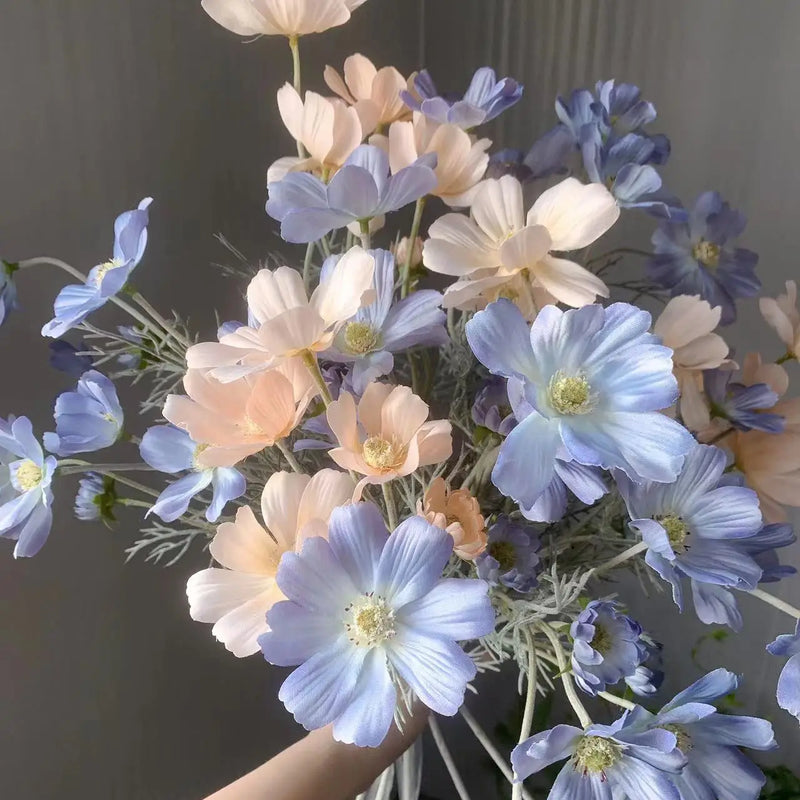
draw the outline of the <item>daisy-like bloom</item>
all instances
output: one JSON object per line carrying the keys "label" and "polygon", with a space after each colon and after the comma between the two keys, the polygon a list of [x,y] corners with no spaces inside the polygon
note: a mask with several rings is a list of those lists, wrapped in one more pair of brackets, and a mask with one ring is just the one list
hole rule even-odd
{"label": "daisy-like bloom", "polygon": [[49,452],[62,456],[98,451],[114,444],[122,434],[124,417],[114,384],[105,376],[93,369],[82,375],[74,391],[62,393],[56,400],[55,411],[56,433],[44,433],[44,445]]}
{"label": "daisy-like bloom", "polygon": [[310,402],[319,390],[309,372],[299,359],[288,359],[273,370],[242,378],[230,383],[222,383],[201,370],[188,370],[183,382],[186,395],[168,395],[163,410],[164,417],[175,426],[187,430],[194,441],[200,441],[220,447],[235,448],[245,457],[273,445],[290,434],[301,420]]}
{"label": "daisy-like bloom", "polygon": [[454,124],[439,125],[421,114],[415,113],[413,121],[393,123],[389,128],[388,147],[391,169],[394,174],[415,163],[421,156],[435,155],[437,160],[435,170],[437,185],[431,194],[440,197],[448,206],[463,207],[470,205],[487,168],[489,157],[486,152],[491,145],[490,139],[473,140],[470,135]]}
{"label": "daisy-like bloom", "polygon": [[738,748],[744,747],[763,751],[777,748],[771,724],[764,719],[719,713],[713,703],[737,690],[739,683],[738,677],[724,669],[716,669],[680,693],[655,715],[640,707],[627,714],[628,724],[641,731],[658,730],[675,734],[678,749],[687,761],[682,771],[672,778],[681,800],[724,798],[728,800],[757,800],[765,783],[763,772]]}
{"label": "daisy-like bloom", "polygon": [[148,235],[149,208],[153,198],[144,198],[136,209],[122,213],[115,221],[114,228],[115,234],[112,259],[93,268],[89,273],[84,284],[66,286],[59,292],[54,305],[55,317],[42,328],[42,336],[57,338],[82,322],[94,311],[100,308],[123,288],[133,270],[140,262],[145,252]]}
{"label": "daisy-like bloom", "polygon": [[774,298],[759,298],[759,308],[766,322],[773,328],[787,348],[787,355],[797,359],[800,352],[800,313],[797,308],[797,289],[795,281],[786,281],[786,293]]}
{"label": "daisy-like bloom", "polygon": [[478,558],[476,564],[479,576],[493,586],[500,584],[521,593],[528,593],[538,584],[537,575],[540,560],[537,554],[541,544],[538,536],[531,528],[513,521],[502,514],[489,529],[486,549]]}
{"label": "daisy-like bloom", "polygon": [[227,382],[254,372],[270,368],[285,359],[326,350],[331,346],[336,334],[361,307],[373,301],[375,294],[372,288],[375,265],[374,258],[359,247],[353,247],[338,262],[325,282],[320,283],[309,299],[300,274],[288,266],[272,271],[263,268],[248,285],[247,299],[251,322],[232,333],[222,336],[219,343],[207,342],[192,346],[187,352],[187,363],[190,369],[207,369],[218,379]]}
{"label": "daisy-like bloom", "polygon": [[452,717],[463,702],[466,685],[476,674],[475,665],[456,642],[486,636],[494,627],[494,617],[485,582],[472,579],[441,579],[441,573],[452,552],[452,537],[417,516],[404,520],[390,536],[379,512],[371,503],[339,507],[330,515],[329,539],[308,538],[300,553],[285,553],[278,568],[277,583],[288,599],[273,606],[266,618],[271,630],[258,639],[266,661],[279,666],[300,666],[285,680],[278,695],[297,721],[310,730],[333,723],[333,738],[343,742],[375,747],[383,741],[392,723],[398,696],[392,677],[397,676],[428,708]]}
{"label": "daisy-like bloom", "polygon": [[172,522],[180,518],[187,510],[192,499],[210,486],[214,489],[212,499],[206,511],[206,519],[211,522],[217,521],[227,503],[242,496],[247,488],[244,476],[231,466],[243,458],[238,450],[215,447],[194,442],[187,432],[170,425],[159,425],[150,428],[145,432],[140,445],[140,452],[144,461],[155,470],[169,474],[188,473],[166,487],[147,514],[153,513],[166,522]]}
{"label": "daisy-like bloom", "polygon": [[728,346],[720,335],[713,332],[721,320],[721,307],[713,308],[698,296],[682,295],[670,300],[654,324],[653,331],[673,353],[674,372],[680,392],[679,409],[682,420],[690,430],[700,430],[709,424],[709,411],[702,394],[702,370],[719,368],[725,361],[729,351]]}
{"label": "daisy-like bloom", "polygon": [[745,431],[758,430],[776,434],[783,431],[785,423],[783,416],[767,411],[774,407],[780,397],[765,383],[755,383],[748,385],[731,380],[734,372],[724,369],[706,370],[703,375],[703,386],[712,419],[725,420],[738,430]]}
{"label": "daisy-like bloom", "polygon": [[377,69],[371,60],[358,53],[348,57],[344,63],[343,76],[331,66],[326,66],[324,73],[325,82],[332,91],[355,109],[361,121],[363,133],[367,135],[396,121],[408,118],[412,115],[400,95],[407,88],[408,82],[396,68],[390,66]]}
{"label": "daisy-like bloom", "polygon": [[363,4],[366,0],[202,0],[201,6],[214,21],[232,32],[242,36],[279,35],[293,37],[322,32],[345,23],[350,19],[351,12]]}
{"label": "daisy-like bloom", "polygon": [[751,251],[736,247],[734,241],[743,232],[746,222],[744,215],[734,210],[715,192],[706,192],[698,198],[686,221],[679,219],[664,221],[654,233],[652,239],[655,254],[648,265],[648,274],[657,284],[669,290],[673,296],[685,294],[691,295],[698,294],[713,306],[722,308],[721,323],[726,326],[736,320],[735,299],[755,296],[762,285],[754,272],[759,257]]}
{"label": "daisy-like bloom", "polygon": [[11,418],[7,420],[0,419],[0,537],[15,541],[14,558],[31,557],[37,554],[48,538],[52,524],[52,507],[53,498],[51,483],[57,464],[56,458],[52,456],[45,457],[41,446],[33,434],[31,422],[27,417]]}
{"label": "daisy-like bloom", "polygon": [[459,99],[447,98],[439,94],[433,81],[427,70],[422,70],[412,80],[414,92],[402,90],[402,99],[408,107],[423,114],[439,124],[451,123],[467,130],[490,121],[514,105],[521,99],[524,87],[509,76],[498,81],[495,71],[489,67],[483,67],[476,71],[464,96]]}
{"label": "daisy-like bloom", "polygon": [[638,800],[683,800],[673,782],[686,762],[685,756],[677,749],[677,735],[665,729],[639,730],[633,727],[624,716],[611,725],[592,724],[584,730],[569,725],[560,725],[535,735],[515,747],[510,758],[517,780],[522,780],[558,761],[569,759],[558,775],[548,795],[548,800],[608,800],[612,797],[629,797]]}
{"label": "daisy-like bloom", "polygon": [[186,588],[192,620],[214,624],[212,635],[237,657],[250,656],[258,651],[258,637],[269,630],[266,620],[267,611],[284,597],[275,580],[282,554],[300,550],[308,537],[327,537],[329,518],[334,508],[348,503],[353,491],[353,481],[347,474],[324,468],[313,476],[283,472],[274,473],[266,483],[261,499],[262,526],[249,506],[238,508],[235,521],[221,524],[209,545],[210,554],[222,566],[202,570],[189,578]]}
{"label": "daisy-like bloom", "polygon": [[448,459],[452,453],[451,423],[446,420],[427,421],[429,406],[406,386],[392,386],[375,382],[368,386],[357,406],[352,394],[341,392],[338,399],[329,405],[326,412],[329,425],[340,446],[330,450],[330,457],[341,467],[365,476],[358,484],[355,497],[359,498],[365,484],[381,484],[410,474],[422,466],[438,464]]}
{"label": "daisy-like bloom", "polygon": [[512,280],[519,278],[530,284],[541,286],[558,301],[577,307],[593,302],[597,296],[607,297],[610,292],[602,280],[573,261],[551,255],[551,251],[572,251],[588,246],[606,232],[619,217],[619,208],[606,188],[598,184],[584,185],[571,177],[544,192],[524,217],[522,185],[514,177],[506,176],[496,180],[486,180],[476,192],[469,217],[458,214],[448,214],[438,219],[430,228],[423,254],[424,265],[433,271],[459,278],[445,293],[445,307],[460,304],[490,292],[510,291]]}
{"label": "daisy-like bloom", "polygon": [[778,636],[774,642],[767,646],[767,651],[776,656],[789,656],[779,678],[776,695],[779,706],[800,720],[800,620],[799,620],[794,634],[786,634]]}
{"label": "daisy-like bloom", "polygon": [[503,494],[516,500],[524,511],[531,509],[549,487],[556,472],[556,459],[585,466],[621,469],[637,481],[673,481],[681,469],[685,455],[696,442],[686,429],[658,411],[672,405],[678,393],[672,370],[671,352],[648,333],[650,314],[626,303],[617,303],[605,308],[595,304],[564,312],[554,306],[545,306],[530,328],[517,307],[508,300],[498,300],[474,316],[466,325],[467,340],[474,354],[493,374],[521,381],[521,391],[532,410],[504,439],[491,480]]}
{"label": "daisy-like bloom", "polygon": [[431,483],[423,498],[417,505],[417,514],[426,519],[429,523],[447,531],[454,540],[454,553],[464,560],[473,560],[484,551],[487,541],[484,518],[481,513],[478,500],[466,489],[450,490],[443,477],[437,477]]}
{"label": "daisy-like bloom", "polygon": [[76,518],[85,521],[92,521],[101,520],[107,523],[115,522],[114,509],[117,500],[116,481],[112,478],[93,472],[87,472],[79,482],[79,488],[75,500],[74,511]]}

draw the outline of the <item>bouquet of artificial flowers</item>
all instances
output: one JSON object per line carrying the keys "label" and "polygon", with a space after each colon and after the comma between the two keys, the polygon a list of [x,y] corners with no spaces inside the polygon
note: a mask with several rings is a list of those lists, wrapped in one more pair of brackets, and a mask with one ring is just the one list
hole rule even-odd
{"label": "bouquet of artificial flowers", "polygon": [[[18,272],[49,263],[76,280],[61,290],[42,335],[53,338],[51,363],[78,379],[55,403],[55,430],[37,438],[27,417],[0,419],[0,535],[16,542],[15,557],[35,556],[51,532],[54,481],[80,472],[76,516],[113,525],[116,505],[142,508],[145,527],[126,553],[173,564],[192,547],[209,551],[212,563],[187,581],[189,612],[236,658],[260,654],[271,664],[293,668],[278,696],[308,730],[331,725],[336,740],[374,748],[421,703],[434,712],[430,723],[462,800],[469,796],[443,743],[435,715],[462,715],[520,798],[530,796],[522,781],[553,763],[565,761],[548,795],[556,800],[756,799],[765,777],[739,749],[776,747],[768,721],[720,713],[714,702],[736,690],[738,677],[723,669],[712,671],[666,704],[653,701],[662,677],[662,647],[631,616],[605,580],[620,569],[637,574],[644,588],[667,583],[680,610],[687,587],[699,619],[740,629],[739,598],[750,594],[800,620],[799,612],[759,586],[794,574],[777,553],[795,540],[784,506],[800,504],[800,400],[788,398],[786,362],[798,360],[800,327],[794,282],[776,299],[760,298],[761,312],[787,349],[774,363],[750,353],[736,364],[718,327],[735,323],[737,300],[758,296],[757,255],[736,245],[746,220],[715,192],[703,193],[689,209],[665,189],[657,169],[671,154],[667,137],[649,131],[657,113],[634,85],[605,81],[556,101],[557,123],[526,152],[495,149],[478,129],[517,103],[524,87],[479,68],[463,96],[441,95],[425,70],[408,77],[357,54],[322,75],[333,97],[301,90],[299,38],[345,23],[363,0],[202,0],[207,14],[236,34],[287,36],[295,75],[277,94],[278,111],[297,149],[268,168],[266,212],[301,252],[253,271],[244,261],[230,273],[247,281],[242,320],[222,323],[217,341],[201,343],[178,315],[162,315],[133,286],[133,272],[145,255],[151,198],[115,219],[112,257],[84,274],[56,258],[3,262],[0,322],[15,309]],[[480,689],[480,672],[515,663],[525,708],[516,748],[502,753],[463,704],[466,688]],[[652,253],[623,248],[589,255],[624,211],[653,217]],[[800,628],[768,645],[769,652],[788,659],[776,689],[780,707],[800,717]],[[131,431],[114,380],[147,382],[151,427]],[[546,731],[532,731],[537,696],[563,691],[575,717]],[[132,463],[89,463],[84,456],[122,442],[139,451]],[[112,330],[96,327],[91,314],[111,302],[127,315],[126,324]],[[387,216],[409,207],[409,235],[389,229]],[[614,278],[625,258],[638,259],[635,279]],[[416,798],[417,779],[399,785],[402,800]],[[655,320],[638,303],[661,307]],[[615,722],[593,722],[613,709]],[[385,779],[372,795],[392,791]]]}

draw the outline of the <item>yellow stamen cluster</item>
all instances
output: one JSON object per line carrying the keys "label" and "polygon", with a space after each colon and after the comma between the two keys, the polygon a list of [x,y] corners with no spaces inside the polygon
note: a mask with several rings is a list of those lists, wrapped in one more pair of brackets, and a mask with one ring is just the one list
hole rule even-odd
{"label": "yellow stamen cluster", "polygon": [[694,258],[706,267],[714,268],[718,266],[720,258],[720,248],[718,244],[702,239],[693,247],[692,253]]}
{"label": "yellow stamen cluster", "polygon": [[344,338],[345,344],[349,352],[356,355],[363,355],[375,349],[378,343],[379,335],[371,326],[366,323],[360,322],[351,322],[347,324],[344,333]]}
{"label": "yellow stamen cluster", "polygon": [[365,595],[345,608],[346,617],[345,628],[349,638],[357,647],[374,647],[395,636],[394,617],[394,611],[389,607],[384,598],[370,593]]}
{"label": "yellow stamen cluster", "polygon": [[193,454],[192,464],[192,468],[197,472],[204,471],[207,467],[201,464],[199,460],[202,453],[211,446],[207,444],[198,444]]}
{"label": "yellow stamen cluster", "polygon": [[676,747],[686,756],[693,748],[692,738],[684,728],[678,725],[669,724],[664,726],[664,729],[672,733],[676,736],[677,742]]}
{"label": "yellow stamen cluster", "polygon": [[584,736],[577,745],[573,758],[576,768],[584,774],[591,773],[603,773],[608,768],[617,762],[621,756],[622,748],[614,742],[606,738],[595,736]]}
{"label": "yellow stamen cluster", "polygon": [[16,473],[16,482],[22,491],[28,491],[37,487],[41,482],[43,475],[42,469],[30,460],[24,460],[18,467]]}
{"label": "yellow stamen cluster", "polygon": [[117,259],[113,259],[98,266],[94,276],[94,281],[96,286],[100,286],[101,282],[109,270],[115,269],[123,265],[122,261]]}
{"label": "yellow stamen cluster", "polygon": [[513,543],[506,541],[497,541],[489,544],[487,550],[490,556],[498,562],[499,567],[502,572],[507,572],[515,566],[516,562],[516,552]]}
{"label": "yellow stamen cluster", "polygon": [[549,384],[548,393],[550,404],[557,413],[568,415],[574,415],[585,414],[592,410],[594,403],[589,382],[584,375],[568,376],[559,370],[552,378]]}
{"label": "yellow stamen cluster", "polygon": [[396,446],[393,442],[386,439],[379,435],[376,435],[368,437],[363,444],[362,451],[364,460],[371,468],[379,470],[388,470],[396,467],[400,465],[404,459],[405,455],[402,448]]}
{"label": "yellow stamen cluster", "polygon": [[612,637],[603,625],[595,623],[595,633],[591,643],[591,647],[602,655],[606,655],[611,648],[613,641]]}
{"label": "yellow stamen cluster", "polygon": [[665,530],[671,546],[675,551],[680,553],[685,552],[688,548],[686,541],[690,533],[686,524],[679,516],[672,514],[660,518],[657,520]]}

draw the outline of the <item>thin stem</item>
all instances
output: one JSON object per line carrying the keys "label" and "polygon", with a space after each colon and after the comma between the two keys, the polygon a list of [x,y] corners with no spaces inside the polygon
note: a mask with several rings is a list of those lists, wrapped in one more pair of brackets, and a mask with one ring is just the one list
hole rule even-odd
{"label": "thin stem", "polygon": [[128,507],[133,507],[150,509],[152,507],[152,503],[130,498],[119,498],[116,502],[121,505]]}
{"label": "thin stem", "polygon": [[282,439],[275,442],[276,445],[281,452],[293,471],[299,474],[303,474],[303,470],[294,455],[286,444]]}
{"label": "thin stem", "polygon": [[[295,90],[302,99],[302,79],[299,37],[295,35],[288,38],[290,50],[291,50],[293,67],[293,85]],[[296,140],[298,157],[302,158],[307,158],[307,153],[300,139]]]}
{"label": "thin stem", "polygon": [[363,219],[359,221],[361,245],[364,250],[369,250],[371,246],[370,221],[369,219]]}
{"label": "thin stem", "polygon": [[[518,743],[521,744],[529,738],[532,727],[536,695],[538,670],[536,652],[533,640],[529,630],[525,628],[524,633],[529,654],[526,699]],[[523,786],[521,780],[512,787],[512,800],[520,800],[523,796]]]}
{"label": "thin stem", "polygon": [[775,363],[779,365],[783,364],[789,361],[797,359],[797,357],[793,352],[788,351],[784,355],[777,359]]}
{"label": "thin stem", "polygon": [[419,370],[415,355],[411,350],[408,354],[409,365],[411,371],[412,389],[414,393],[420,397],[420,381]]}
{"label": "thin stem", "polygon": [[307,246],[306,252],[303,265],[303,281],[306,292],[308,295],[310,288],[310,282],[311,276],[310,274],[315,242],[310,242]]}
{"label": "thin stem", "polygon": [[563,647],[558,636],[549,625],[543,624],[539,627],[551,643],[557,660],[560,674],[566,696],[577,716],[582,727],[586,728],[592,724],[592,720],[578,696],[566,659]]}
{"label": "thin stem", "polygon": [[593,264],[619,254],[622,255],[626,254],[631,255],[636,255],[649,258],[654,254],[650,252],[633,248],[626,248],[617,248],[597,256],[586,262],[586,268]]}
{"label": "thin stem", "polygon": [[117,463],[105,464],[76,463],[71,465],[62,466],[64,462],[58,464],[60,474],[64,475],[77,474],[88,471],[94,471],[100,473],[111,471],[116,472],[134,472],[139,471],[149,472],[156,471],[148,465],[144,464]]}
{"label": "thin stem", "polygon": [[419,233],[422,218],[426,202],[426,196],[417,199],[412,225],[405,262],[403,266],[401,294],[401,297],[405,297],[409,294],[411,279],[411,270],[414,248],[415,243]]}
{"label": "thin stem", "polygon": [[133,296],[133,300],[161,326],[166,332],[187,349],[193,344],[184,336],[147,301],[141,293],[137,292]]}
{"label": "thin stem", "polygon": [[103,475],[114,479],[116,482],[121,484],[154,498],[158,498],[160,493],[142,484],[119,475],[115,473],[103,470],[94,470]]}
{"label": "thin stem", "polygon": [[608,561],[593,569],[590,574],[595,575],[608,571],[627,561],[646,550],[648,546],[645,542],[639,542]]}
{"label": "thin stem", "polygon": [[392,531],[396,528],[398,523],[396,507],[393,493],[388,483],[382,483],[382,488],[387,514],[387,519],[389,527]]}
{"label": "thin stem", "polygon": [[491,463],[496,459],[499,452],[499,447],[492,447],[481,454],[462,483],[462,488],[471,490],[474,494],[478,492],[472,490],[472,483],[477,476]]}
{"label": "thin stem", "polygon": [[632,710],[636,708],[636,704],[630,701],[606,691],[598,692],[598,696],[613,704],[619,706],[628,710]]}
{"label": "thin stem", "polygon": [[431,714],[429,721],[429,726],[435,742],[455,788],[460,800],[471,800],[470,796],[456,766],[444,739],[442,732],[435,715]]}
{"label": "thin stem", "polygon": [[792,617],[800,621],[800,610],[788,603],[760,589],[751,589],[748,593]]}
{"label": "thin stem", "polygon": [[317,385],[326,407],[333,401],[332,396],[319,367],[315,354],[308,350],[303,352],[302,357],[303,362]]}

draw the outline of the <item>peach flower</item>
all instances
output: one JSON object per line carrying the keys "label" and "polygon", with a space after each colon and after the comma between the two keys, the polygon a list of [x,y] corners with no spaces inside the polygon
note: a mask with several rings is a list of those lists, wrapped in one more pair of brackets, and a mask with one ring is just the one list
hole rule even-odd
{"label": "peach flower", "polygon": [[776,332],[781,340],[787,347],[787,355],[797,359],[800,352],[800,313],[797,308],[797,290],[795,281],[786,281],[786,294],[780,295],[776,298],[760,298],[759,303],[759,308],[765,320]]}
{"label": "peach flower", "polygon": [[201,370],[189,370],[183,382],[186,395],[168,395],[163,412],[164,417],[173,424],[188,431],[192,439],[219,446],[236,448],[248,456],[274,444],[290,434],[301,420],[311,400],[317,393],[316,384],[306,368],[299,359],[288,359],[275,369],[224,384]]}
{"label": "peach flower", "polygon": [[470,205],[488,165],[489,156],[486,152],[492,143],[489,139],[476,140],[458,126],[451,124],[441,125],[416,112],[412,121],[393,123],[389,129],[388,148],[391,169],[393,173],[413,163],[422,155],[434,154],[438,157],[435,171],[439,184],[432,194],[439,197],[450,206],[461,207]]}
{"label": "peach flower", "polygon": [[372,383],[367,388],[357,406],[351,394],[342,392],[337,400],[327,407],[327,420],[340,446],[330,451],[330,456],[339,466],[366,476],[358,484],[354,499],[359,499],[364,485],[385,483],[395,478],[409,475],[421,466],[436,464],[448,459],[452,453],[451,423],[446,420],[427,421],[429,406],[406,386],[392,386],[381,383]]}
{"label": "peach flower", "polygon": [[225,28],[242,36],[283,35],[291,37],[323,32],[347,22],[353,10],[360,6],[366,0],[202,0],[201,6],[212,19]]}
{"label": "peach flower", "polygon": [[452,536],[455,545],[454,552],[463,560],[473,560],[484,551],[487,541],[484,518],[481,513],[478,501],[467,489],[450,490],[442,477],[437,477],[431,483],[422,501],[418,501],[417,514],[423,517],[431,524],[444,529]]}
{"label": "peach flower", "polygon": [[[409,237],[403,237],[398,243],[393,243],[390,247],[391,252],[395,255],[396,264],[404,265],[408,258],[410,242]],[[422,266],[423,241],[421,237],[416,237],[413,244],[413,249],[411,255],[411,268]]]}
{"label": "peach flower", "polygon": [[348,503],[353,491],[353,481],[347,474],[325,468],[312,477],[280,471],[270,477],[262,493],[261,508],[266,530],[249,507],[239,508],[235,521],[221,524],[208,549],[222,567],[202,570],[189,578],[187,588],[191,617],[198,622],[214,623],[211,634],[237,657],[244,657],[259,651],[257,638],[268,630],[265,615],[272,605],[284,598],[275,580],[281,557],[286,552],[299,551],[306,538],[318,536],[327,537],[329,517],[334,508]]}
{"label": "peach flower", "polygon": [[719,323],[722,309],[718,307],[713,308],[698,296],[682,295],[670,299],[655,324],[653,330],[666,346],[673,350],[674,373],[680,389],[679,409],[685,425],[691,430],[700,430],[709,424],[710,416],[702,390],[702,370],[719,368],[726,360],[729,349],[723,338],[713,332]]}
{"label": "peach flower", "polygon": [[187,363],[190,369],[210,370],[213,377],[227,383],[250,373],[271,368],[285,359],[308,353],[315,353],[329,348],[338,330],[363,306],[373,302],[374,257],[359,247],[353,247],[341,258],[324,282],[320,283],[309,299],[300,274],[290,267],[281,267],[274,271],[263,269],[252,279],[247,292],[248,308],[255,325],[244,326],[214,342],[196,344],[187,350]]}
{"label": "peach flower", "polygon": [[354,54],[346,59],[344,63],[343,77],[332,66],[325,66],[324,79],[329,88],[349,105],[354,107],[361,121],[362,130],[367,135],[380,128],[399,120],[411,118],[411,112],[400,97],[400,93],[408,88],[408,82],[395,67],[383,67],[379,71],[370,60],[361,54]]}

